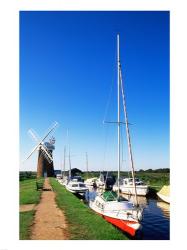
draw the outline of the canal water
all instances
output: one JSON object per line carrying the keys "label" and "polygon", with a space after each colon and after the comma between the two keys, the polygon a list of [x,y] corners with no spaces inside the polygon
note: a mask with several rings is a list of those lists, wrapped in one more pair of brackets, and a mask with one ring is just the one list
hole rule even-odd
{"label": "canal water", "polygon": [[141,205],[144,207],[143,214],[143,218],[141,222],[142,227],[137,234],[135,238],[135,239],[150,240],[169,240],[170,238],[170,209],[169,204],[166,203],[158,200],[157,199],[145,198],[145,202]]}
{"label": "canal water", "polygon": [[[141,222],[142,227],[132,239],[139,240],[169,240],[170,238],[170,208],[169,204],[166,203],[159,200],[155,198],[150,198],[142,197],[138,196],[138,201],[140,205],[143,209],[143,218]],[[90,190],[85,196],[85,203],[89,199],[93,199],[97,193],[96,194],[96,190]],[[134,197],[127,197],[126,195],[122,195],[126,198],[130,198],[131,202],[133,198]]]}

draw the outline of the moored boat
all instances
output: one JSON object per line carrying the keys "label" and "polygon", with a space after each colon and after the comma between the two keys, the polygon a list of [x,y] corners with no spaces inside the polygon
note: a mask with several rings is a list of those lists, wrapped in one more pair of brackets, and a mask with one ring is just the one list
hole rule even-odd
{"label": "moored boat", "polygon": [[120,229],[126,232],[132,236],[133,236],[137,233],[136,232],[141,226],[140,222],[142,218],[142,209],[140,208],[136,209],[138,208],[131,202],[130,202],[122,197],[118,197],[116,193],[112,191],[105,191],[104,193],[96,196],[94,200],[90,200],[89,204],[90,208],[103,217],[104,219]]}
{"label": "moored boat", "polygon": [[[125,179],[121,179],[120,182],[119,187],[121,192],[125,194],[132,195],[136,194],[135,193],[135,189],[133,183],[133,178],[123,178]],[[145,185],[143,181],[142,182],[139,178],[135,178],[135,182],[137,195],[144,196],[146,196],[149,190],[149,189],[148,185]],[[113,190],[116,191],[117,191],[118,187],[117,183],[115,183],[114,187],[113,185]]]}
{"label": "moored boat", "polygon": [[96,184],[96,182],[97,178],[95,177],[91,178],[89,178],[84,181],[85,185],[86,183],[86,186],[90,187],[88,186],[95,186]]}
{"label": "moored boat", "polygon": [[162,200],[167,203],[170,203],[170,186],[168,185],[164,185],[159,192],[157,192],[158,197]]}
{"label": "moored boat", "polygon": [[115,182],[115,180],[114,176],[113,176],[108,172],[102,171],[104,172],[101,172],[99,177],[100,178],[96,179],[96,183],[97,187],[105,190],[112,190],[112,188]]}
{"label": "moored boat", "polygon": [[[135,179],[135,174],[132,153],[131,147],[130,136],[128,125],[128,120],[127,116],[126,105],[122,80],[122,76],[120,60],[119,55],[119,34],[117,37],[117,53],[118,89],[118,117],[117,122],[111,122],[113,123],[117,123],[118,131],[118,149],[117,154],[118,162],[117,160],[118,166],[118,170],[117,193],[113,191],[105,191],[104,193],[98,194],[94,198],[89,200],[89,204],[90,208],[103,217],[107,221],[114,225],[123,231],[133,236],[137,233],[136,232],[141,226],[140,222],[142,218],[142,214],[143,210],[138,204],[136,188]],[[121,124],[125,124],[126,130],[130,161],[131,165],[132,173],[133,184],[135,192],[135,198],[134,203],[128,201],[120,196],[120,187],[119,182],[120,178],[121,158],[121,143],[120,139],[121,133]],[[123,105],[125,120],[125,122],[120,122],[120,95],[123,99]],[[121,90],[121,96],[120,94],[120,89]]]}
{"label": "moored boat", "polygon": [[75,181],[71,181],[65,186],[67,190],[73,193],[84,194],[89,190],[83,182]]}

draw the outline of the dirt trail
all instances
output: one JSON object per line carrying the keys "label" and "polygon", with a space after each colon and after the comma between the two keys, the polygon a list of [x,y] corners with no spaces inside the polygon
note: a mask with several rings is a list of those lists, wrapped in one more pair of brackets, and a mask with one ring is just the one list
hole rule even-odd
{"label": "dirt trail", "polygon": [[32,231],[31,238],[33,240],[63,240],[68,239],[67,223],[66,222],[65,217],[63,213],[57,206],[55,200],[55,193],[53,192],[49,183],[49,179],[47,178],[46,177],[44,184],[44,190],[42,193],[41,199],[40,203],[36,206],[36,211],[35,216],[34,223],[31,230]]}
{"label": "dirt trail", "polygon": [[25,212],[29,211],[34,210],[36,205],[34,204],[23,204],[25,205],[20,205],[19,211],[21,212]]}

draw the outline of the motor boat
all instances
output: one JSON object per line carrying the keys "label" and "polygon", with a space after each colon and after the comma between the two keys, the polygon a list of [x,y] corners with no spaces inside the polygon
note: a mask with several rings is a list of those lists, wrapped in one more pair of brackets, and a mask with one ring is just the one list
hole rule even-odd
{"label": "motor boat", "polygon": [[72,193],[84,194],[89,190],[83,182],[75,181],[70,181],[66,186],[65,185],[66,189]]}
{"label": "motor boat", "polygon": [[[120,180],[120,185],[119,187],[121,192],[125,194],[132,195],[136,194],[135,193],[135,189],[133,183],[133,178],[125,178]],[[135,178],[135,182],[137,195],[146,196],[149,190],[149,189],[148,185],[145,185],[143,181],[142,182],[139,178]],[[118,186],[117,182],[113,187],[113,190],[117,192]]]}

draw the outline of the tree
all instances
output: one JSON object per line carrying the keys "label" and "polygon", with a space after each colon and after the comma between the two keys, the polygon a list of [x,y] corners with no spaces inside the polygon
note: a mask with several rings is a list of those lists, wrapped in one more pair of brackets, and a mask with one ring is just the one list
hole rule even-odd
{"label": "tree", "polygon": [[71,172],[72,176],[78,175],[83,173],[82,172],[82,171],[76,168],[72,168],[74,169],[71,169]]}

